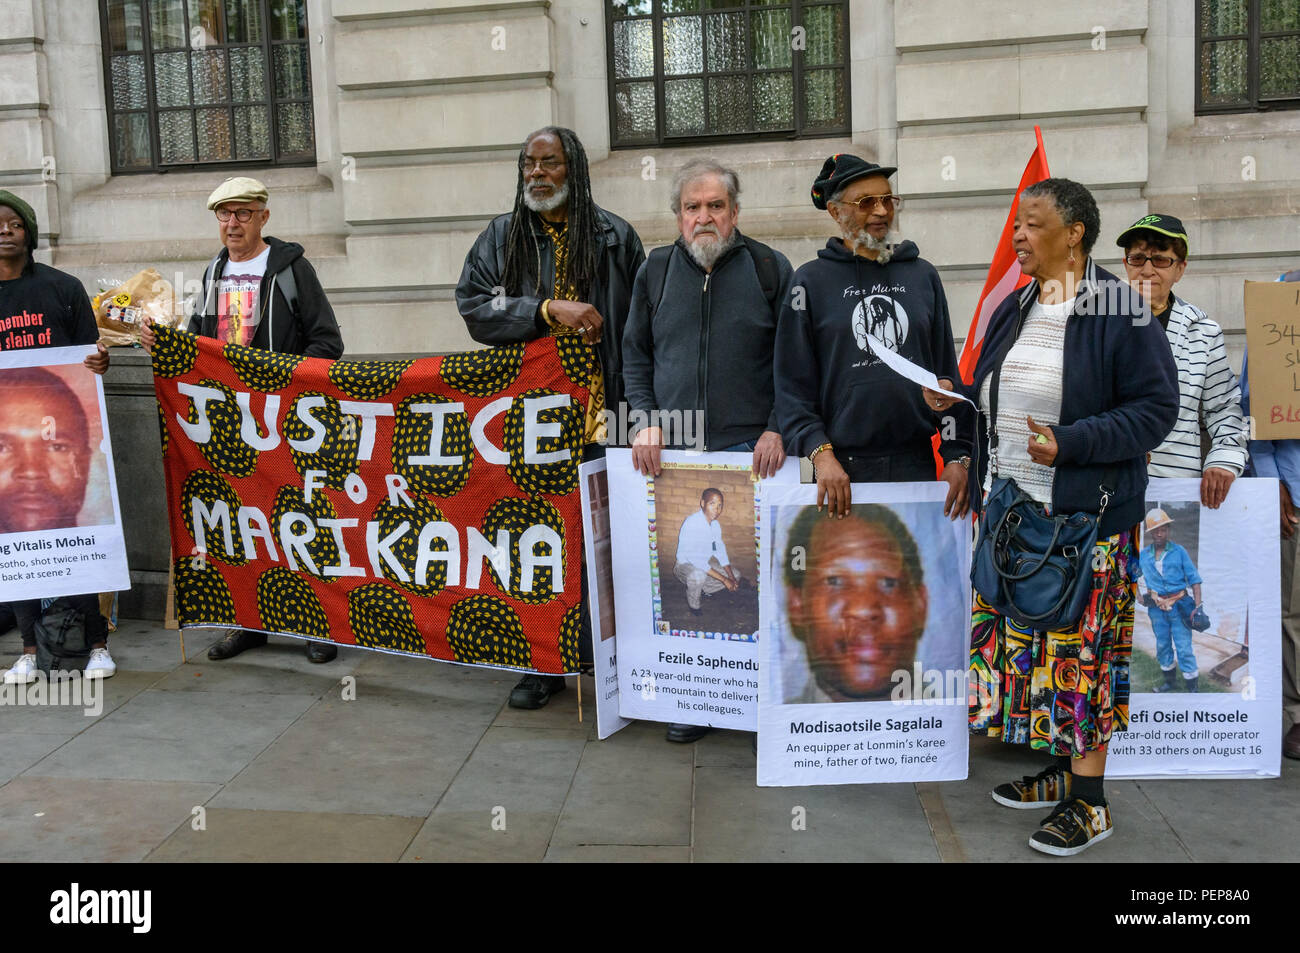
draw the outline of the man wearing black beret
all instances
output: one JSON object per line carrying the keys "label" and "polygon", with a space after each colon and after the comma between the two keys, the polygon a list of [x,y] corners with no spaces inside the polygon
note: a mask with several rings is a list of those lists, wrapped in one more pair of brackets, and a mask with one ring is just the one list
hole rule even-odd
{"label": "man wearing black beret", "polygon": [[936,478],[931,437],[940,432],[940,454],[945,464],[940,478],[949,486],[944,512],[955,519],[968,513],[967,483],[972,423],[966,411],[956,407],[945,416],[930,409],[919,389],[885,365],[871,346],[891,350],[942,378],[960,379],[945,294],[935,267],[919,257],[915,242],[889,240],[895,214],[903,200],[893,194],[888,177],[896,171],[846,153],[828,157],[812,189],[813,205],[828,212],[838,230],[814,260],[798,268],[779,320],[775,364],[776,409],[788,453],[811,458],[817,479],[819,507],[825,499],[829,515],[843,518],[849,511],[850,483],[927,481]]}

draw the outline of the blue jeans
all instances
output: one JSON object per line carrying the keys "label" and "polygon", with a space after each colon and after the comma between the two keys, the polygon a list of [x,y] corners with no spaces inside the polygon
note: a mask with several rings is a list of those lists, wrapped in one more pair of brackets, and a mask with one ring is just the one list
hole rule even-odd
{"label": "blue jeans", "polygon": [[1175,653],[1178,667],[1184,678],[1190,678],[1198,674],[1198,667],[1193,648],[1191,631],[1180,613],[1179,606],[1185,606],[1189,613],[1196,603],[1191,596],[1186,595],[1168,611],[1152,607],[1148,609],[1149,616],[1156,639],[1158,663],[1163,671],[1171,671],[1175,666]]}

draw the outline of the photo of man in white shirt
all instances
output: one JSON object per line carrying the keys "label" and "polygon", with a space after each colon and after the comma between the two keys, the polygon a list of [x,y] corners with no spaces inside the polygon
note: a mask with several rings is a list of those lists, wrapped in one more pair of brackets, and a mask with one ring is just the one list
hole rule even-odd
{"label": "photo of man in white shirt", "polygon": [[693,513],[683,521],[679,533],[674,574],[687,588],[687,602],[693,616],[703,615],[702,598],[725,589],[731,592],[737,591],[745,581],[743,575],[732,567],[723,539],[720,520],[725,504],[723,493],[717,488],[707,488],[702,492],[699,512]]}

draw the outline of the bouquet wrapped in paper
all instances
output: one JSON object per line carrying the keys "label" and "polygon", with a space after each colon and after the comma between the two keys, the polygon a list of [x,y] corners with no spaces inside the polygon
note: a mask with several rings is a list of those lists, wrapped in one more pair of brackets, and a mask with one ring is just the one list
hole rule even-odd
{"label": "bouquet wrapped in paper", "polygon": [[137,273],[117,287],[97,295],[92,302],[101,339],[107,346],[131,346],[139,343],[141,325],[146,316],[152,319],[154,324],[174,327],[180,323],[182,315],[173,286],[156,269],[150,268]]}

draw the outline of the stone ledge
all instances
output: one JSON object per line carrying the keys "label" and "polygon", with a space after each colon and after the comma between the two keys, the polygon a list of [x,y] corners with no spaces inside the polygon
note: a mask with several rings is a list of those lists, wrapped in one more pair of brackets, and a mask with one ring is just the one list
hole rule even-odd
{"label": "stone ledge", "polygon": [[502,10],[520,10],[534,7],[549,8],[551,0],[334,0],[332,13],[335,20],[346,23],[368,20],[383,20],[397,18],[483,12]]}

